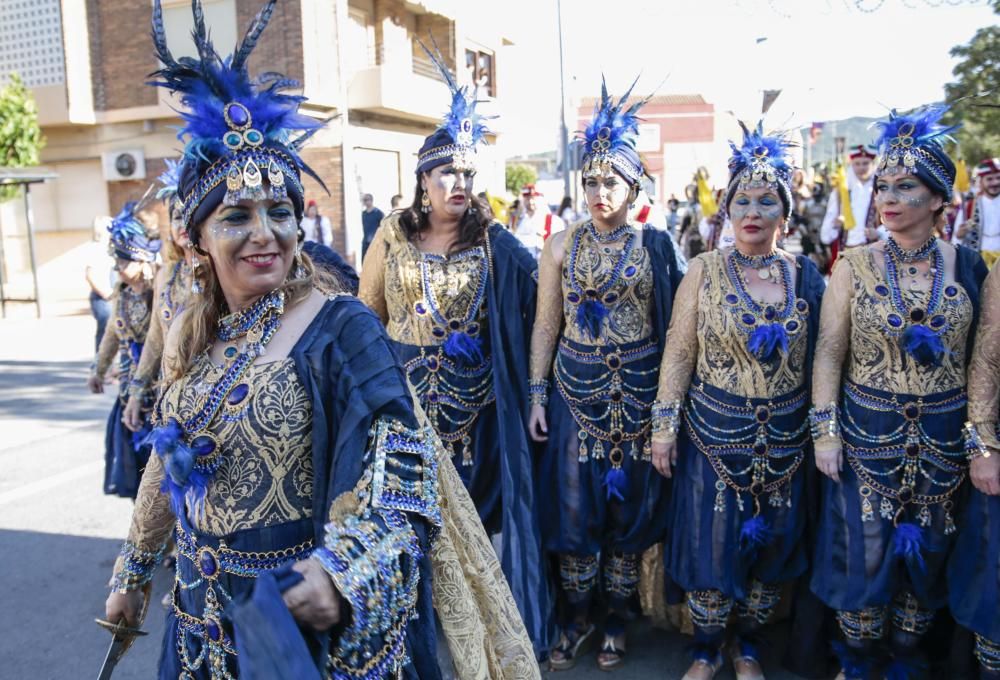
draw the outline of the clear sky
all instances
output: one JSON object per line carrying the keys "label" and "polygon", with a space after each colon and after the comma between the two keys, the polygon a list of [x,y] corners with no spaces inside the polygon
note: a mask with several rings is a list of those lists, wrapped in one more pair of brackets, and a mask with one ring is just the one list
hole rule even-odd
{"label": "clear sky", "polygon": [[[998,18],[984,0],[883,0],[849,0],[562,0],[569,125],[573,133],[573,106],[580,97],[597,95],[603,71],[613,92],[621,92],[641,72],[637,93],[646,93],[660,85],[658,94],[700,93],[720,111],[731,111],[741,119],[756,120],[763,88],[784,90],[766,118],[766,128],[785,128],[858,115],[881,116],[891,107],[904,109],[943,98],[943,85],[952,79],[951,47],[967,42],[979,27],[997,23]],[[510,155],[555,149],[558,142],[559,72],[556,0],[503,0],[497,3],[512,26],[508,31],[516,44],[503,68],[505,145]]]}

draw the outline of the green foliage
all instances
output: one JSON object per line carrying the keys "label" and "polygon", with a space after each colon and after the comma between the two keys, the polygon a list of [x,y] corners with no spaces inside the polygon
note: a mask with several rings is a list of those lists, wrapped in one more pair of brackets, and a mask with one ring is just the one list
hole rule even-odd
{"label": "green foliage", "polygon": [[505,177],[505,183],[507,190],[516,195],[518,195],[524,185],[536,183],[538,176],[536,170],[531,166],[520,164],[510,164],[506,166]]}
{"label": "green foliage", "polygon": [[[971,166],[986,157],[1000,156],[1000,51],[1000,26],[994,26],[979,29],[968,44],[956,46],[951,51],[951,55],[960,59],[953,72],[956,81],[945,86],[946,99],[953,107],[949,114],[949,121],[962,123],[963,127],[956,135],[963,156]],[[1000,0],[993,0],[992,4],[996,12],[1000,14]]]}
{"label": "green foliage", "polygon": [[[10,75],[10,83],[0,91],[0,167],[26,167],[38,165],[40,161],[40,152],[45,143],[38,122],[37,110],[33,97],[18,75],[15,73]],[[0,201],[8,200],[17,195],[18,187],[1,187],[0,192]]]}

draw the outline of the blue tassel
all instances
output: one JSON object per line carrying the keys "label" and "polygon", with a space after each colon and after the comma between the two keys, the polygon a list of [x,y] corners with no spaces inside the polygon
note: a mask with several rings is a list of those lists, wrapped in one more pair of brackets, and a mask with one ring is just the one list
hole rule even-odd
{"label": "blue tassel", "polygon": [[832,648],[840,663],[846,680],[862,680],[867,679],[870,665],[865,659],[861,658],[859,653],[854,651],[845,644],[841,642],[832,642]]}
{"label": "blue tassel", "polygon": [[602,325],[609,312],[603,303],[597,300],[588,300],[582,302],[577,308],[576,321],[577,325],[581,332],[589,334],[592,339],[600,337]]}
{"label": "blue tassel", "polygon": [[741,552],[747,553],[755,550],[759,547],[766,545],[772,540],[772,532],[768,523],[764,517],[758,515],[745,521],[741,527],[740,536]]}
{"label": "blue tassel", "polygon": [[444,344],[443,348],[446,355],[453,359],[459,359],[470,365],[480,364],[483,360],[482,347],[482,343],[481,339],[472,337],[466,333],[457,331],[451,333]]}
{"label": "blue tassel", "polygon": [[945,351],[943,343],[938,334],[923,325],[911,325],[904,332],[900,341],[904,350],[908,353],[922,366],[939,366]]}
{"label": "blue tassel", "polygon": [[613,497],[621,501],[625,501],[624,494],[627,490],[627,477],[624,469],[611,467],[606,473],[604,479],[603,484],[606,488],[606,498],[610,501]]}
{"label": "blue tassel", "polygon": [[151,431],[149,424],[144,424],[140,430],[132,433],[131,438],[133,449],[138,451],[144,447]]}
{"label": "blue tassel", "polygon": [[759,326],[752,332],[748,341],[748,350],[760,359],[766,361],[772,357],[776,350],[780,348],[782,353],[788,353],[788,337],[784,325],[779,322]]}
{"label": "blue tassel", "polygon": [[925,563],[921,553],[923,548],[923,531],[921,527],[912,523],[900,523],[895,530],[893,539],[895,555],[902,557],[908,561],[913,559],[922,571],[925,569]]}
{"label": "blue tassel", "polygon": [[176,447],[182,443],[183,431],[177,419],[171,418],[166,424],[152,429],[147,436],[142,442],[143,445],[151,445],[153,449],[161,458],[173,452]]}

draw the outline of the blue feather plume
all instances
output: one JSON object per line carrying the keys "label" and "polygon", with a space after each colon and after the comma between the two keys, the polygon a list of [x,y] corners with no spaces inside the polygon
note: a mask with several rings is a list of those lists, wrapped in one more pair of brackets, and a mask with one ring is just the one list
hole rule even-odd
{"label": "blue feather plume", "polygon": [[580,303],[577,308],[576,315],[576,322],[579,329],[582,333],[587,333],[593,339],[599,338],[602,330],[603,323],[609,314],[609,310],[601,301],[588,299]]}
{"label": "blue feather plume", "polygon": [[948,105],[930,105],[916,110],[908,114],[899,114],[894,108],[890,113],[888,121],[878,121],[872,125],[879,129],[880,133],[876,143],[881,153],[885,153],[890,146],[893,139],[900,136],[900,132],[912,125],[912,130],[907,134],[914,139],[914,146],[920,146],[928,144],[934,144],[941,146],[948,141],[955,141],[951,134],[959,129],[960,125],[945,126],[939,122],[949,109]]}
{"label": "blue feather plume", "polygon": [[450,333],[444,344],[443,349],[446,355],[453,359],[457,359],[462,361],[469,365],[478,365],[483,361],[482,344],[481,339],[473,337],[464,332],[458,331]]}
{"label": "blue feather plume", "polygon": [[153,261],[160,249],[161,243],[157,240],[149,239],[145,225],[138,219],[137,214],[148,196],[149,191],[141,201],[128,201],[107,227],[110,236],[109,245],[113,255],[139,261]]}
{"label": "blue feather plume", "polygon": [[904,332],[900,338],[900,343],[903,349],[915,359],[921,366],[939,366],[945,353],[945,348],[942,340],[938,334],[926,326],[920,325],[911,325]]}
{"label": "blue feather plume", "polygon": [[495,116],[482,116],[476,110],[476,105],[482,102],[478,99],[478,87],[470,93],[468,86],[459,86],[451,72],[447,66],[435,40],[431,34],[431,40],[434,51],[432,52],[422,41],[418,41],[424,51],[441,74],[449,88],[451,95],[450,107],[438,129],[447,131],[453,140],[457,139],[464,121],[468,120],[471,124],[472,145],[477,145],[486,141],[486,136],[490,131],[484,121],[492,120]]}
{"label": "blue feather plume", "polygon": [[770,360],[778,348],[783,353],[788,353],[788,337],[786,329],[782,323],[760,324],[751,334],[748,340],[748,350],[764,362]]}
{"label": "blue feather plume", "polygon": [[590,152],[592,143],[598,139],[602,129],[608,128],[610,132],[608,139],[610,145],[609,152],[622,146],[626,146],[634,150],[637,142],[640,119],[637,112],[650,100],[652,95],[647,96],[626,107],[628,99],[638,81],[638,77],[617,102],[609,95],[605,79],[602,74],[601,98],[596,104],[593,118],[580,136],[585,145],[585,152]]}
{"label": "blue feather plume", "polygon": [[925,568],[925,563],[922,555],[922,551],[924,546],[923,531],[921,527],[912,523],[900,523],[896,527],[893,537],[894,549],[894,554],[907,560],[915,562],[922,572]]}
{"label": "blue feather plume", "polygon": [[740,538],[741,552],[746,553],[752,553],[760,547],[764,546],[771,542],[773,535],[771,528],[767,521],[764,517],[758,515],[743,522],[740,532]]}
{"label": "blue feather plume", "polygon": [[620,501],[624,501],[627,490],[627,476],[624,470],[619,467],[610,467],[604,476],[603,485],[606,490],[606,497],[609,501],[616,497]]}
{"label": "blue feather plume", "polygon": [[757,125],[752,131],[743,122],[739,121],[743,134],[743,141],[738,147],[733,141],[729,142],[732,153],[729,163],[729,169],[732,177],[736,176],[756,162],[760,162],[761,158],[779,174],[787,180],[793,170],[787,150],[793,145],[786,138],[780,135],[764,135],[762,120]]}
{"label": "blue feather plume", "polygon": [[166,170],[158,176],[157,181],[162,187],[154,194],[158,200],[171,199],[177,194],[182,166],[180,161],[165,158]]}
{"label": "blue feather plume", "polygon": [[[201,0],[193,0],[194,28],[192,35],[199,57],[174,58],[167,45],[160,0],[154,0],[152,35],[156,53],[162,67],[151,74],[149,84],[164,88],[179,95],[184,108],[179,113],[184,122],[177,137],[185,142],[184,157],[210,163],[230,152],[222,140],[229,128],[224,116],[224,105],[233,102],[241,103],[249,111],[253,127],[264,135],[264,145],[280,145],[294,152],[302,142],[296,138],[313,134],[324,125],[325,121],[299,113],[299,107],[306,97],[288,93],[289,89],[299,86],[297,82],[271,73],[255,80],[247,72],[247,60],[272,14],[277,0],[269,0],[252,21],[250,27],[230,57],[223,59],[215,49],[205,24]],[[322,183],[319,177],[296,154],[292,154],[299,169]]]}

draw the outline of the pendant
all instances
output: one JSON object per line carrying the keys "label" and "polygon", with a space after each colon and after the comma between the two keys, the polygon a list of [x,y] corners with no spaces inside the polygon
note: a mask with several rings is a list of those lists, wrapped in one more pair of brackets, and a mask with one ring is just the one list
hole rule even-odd
{"label": "pendant", "polygon": [[771,277],[771,273],[768,267],[757,271],[758,277],[762,280],[766,280]]}

